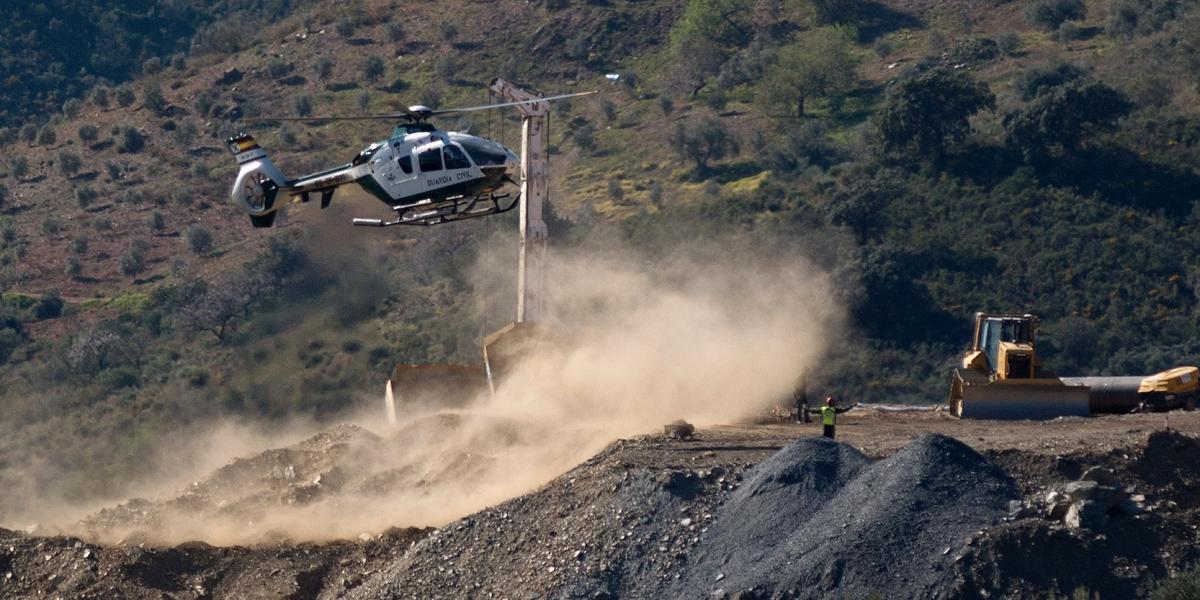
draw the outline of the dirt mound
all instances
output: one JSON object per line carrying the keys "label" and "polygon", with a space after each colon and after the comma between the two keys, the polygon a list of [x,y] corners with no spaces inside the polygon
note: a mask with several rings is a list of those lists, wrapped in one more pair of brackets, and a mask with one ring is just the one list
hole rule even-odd
{"label": "dirt mound", "polygon": [[366,541],[248,547],[216,547],[195,541],[168,548],[143,547],[136,545],[104,546],[69,537],[37,538],[0,529],[0,598],[125,598],[129,599],[194,598],[312,598],[356,587],[371,572],[401,556],[412,543],[430,533],[428,529],[391,529]]}
{"label": "dirt mound", "polygon": [[135,498],[117,506],[106,508],[60,531],[103,542],[135,541],[161,545],[193,540],[224,544],[350,539],[396,526],[434,527],[525,491],[557,475],[583,458],[596,432],[547,430],[544,426],[509,418],[463,412],[445,412],[417,417],[382,437],[355,425],[339,424],[292,445],[237,459],[181,490],[174,490],[155,499]]}
{"label": "dirt mound", "polygon": [[[1200,510],[1184,506],[1200,471],[1195,461],[1196,437],[1130,428],[1138,417],[1114,421],[1127,440],[1073,453],[1046,453],[1043,438],[1031,446],[997,454],[1021,477],[1022,501],[1007,474],[956,440],[937,435],[919,437],[889,456],[872,461],[850,445],[812,437],[796,439],[797,427],[725,427],[699,430],[695,439],[650,436],[621,440],[539,488],[438,528],[391,530],[327,544],[269,541],[250,546],[215,547],[197,542],[160,549],[132,538],[111,547],[71,537],[39,537],[0,530],[0,597],[176,597],[690,598],[887,597],[1027,598],[1054,594],[1068,598],[1081,587],[1105,598],[1137,597],[1160,580],[1199,562]],[[344,428],[241,461],[197,484],[223,490],[215,481],[268,487],[281,484],[258,482],[284,459],[313,453],[325,464],[348,470],[347,460],[362,448],[377,462],[352,473],[385,474],[396,466],[378,458],[403,446],[402,441]],[[1071,485],[1100,465],[1113,486],[1141,499],[1144,510],[1111,515],[1089,527],[1072,527],[1038,511],[1048,493]],[[508,421],[445,414],[401,430],[406,438],[423,434],[473,437],[491,429],[519,436],[539,434]],[[318,515],[333,521],[353,520],[366,505],[347,501],[360,481],[349,476],[327,503],[343,512]],[[433,481],[418,490],[442,504],[456,501]],[[163,502],[137,501],[121,507],[135,514],[159,512]],[[410,474],[394,476],[408,484],[431,470],[408,455]],[[479,442],[502,441],[488,447],[500,461],[506,437],[483,435]],[[409,515],[395,510],[380,517],[401,524]],[[311,465],[292,465],[298,473]]]}
{"label": "dirt mound", "polygon": [[[384,447],[379,437],[359,427],[343,424],[331,428],[286,448],[268,450],[253,456],[237,459],[198,482],[194,482],[176,496],[153,500],[136,498],[117,506],[104,509],[69,528],[91,539],[117,541],[126,539],[156,543],[182,539],[204,539],[220,541],[224,536],[218,532],[243,529],[250,525],[269,521],[272,513],[284,507],[312,504],[338,493],[352,477],[361,477],[362,464],[374,464],[365,458],[383,453]],[[263,530],[262,539],[281,538],[283,534]]]}
{"label": "dirt mound", "polygon": [[750,590],[768,596],[782,593],[796,597],[822,597],[834,591],[855,598],[882,592],[893,598],[935,597],[950,585],[951,551],[960,548],[975,531],[994,525],[1006,514],[1009,501],[1018,497],[1015,485],[1005,473],[969,447],[950,438],[930,433],[909,444],[891,457],[873,464],[852,448],[826,440],[800,440],[753,470],[753,477],[717,513],[715,527],[700,541],[703,552],[673,595],[691,597]]}

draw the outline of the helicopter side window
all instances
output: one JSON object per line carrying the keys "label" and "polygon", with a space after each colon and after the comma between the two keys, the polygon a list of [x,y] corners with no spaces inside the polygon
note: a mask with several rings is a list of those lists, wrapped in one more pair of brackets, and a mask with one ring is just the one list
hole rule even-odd
{"label": "helicopter side window", "polygon": [[461,149],[453,145],[448,145],[443,148],[445,164],[446,169],[469,169],[471,165],[468,159]]}
{"label": "helicopter side window", "polygon": [[402,156],[398,159],[398,163],[402,171],[406,174],[412,174],[413,170],[412,160],[410,155],[407,154]]}
{"label": "helicopter side window", "polygon": [[418,158],[420,170],[423,173],[442,170],[442,154],[439,148],[433,148],[419,153]]}

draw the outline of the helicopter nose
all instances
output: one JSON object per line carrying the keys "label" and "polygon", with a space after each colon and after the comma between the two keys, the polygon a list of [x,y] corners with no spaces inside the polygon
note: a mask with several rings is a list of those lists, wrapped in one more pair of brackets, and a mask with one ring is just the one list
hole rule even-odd
{"label": "helicopter nose", "polygon": [[505,178],[514,183],[519,183],[521,170],[520,159],[516,154],[506,148],[505,174]]}

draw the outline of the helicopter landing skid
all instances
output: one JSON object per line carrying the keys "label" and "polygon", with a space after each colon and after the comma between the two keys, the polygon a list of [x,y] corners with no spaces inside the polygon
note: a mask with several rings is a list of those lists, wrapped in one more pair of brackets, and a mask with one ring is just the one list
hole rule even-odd
{"label": "helicopter landing skid", "polygon": [[[518,205],[519,194],[513,198],[511,194],[489,194],[469,198],[465,196],[456,196],[436,201],[428,199],[409,204],[395,206],[396,219],[390,220],[357,218],[353,219],[353,226],[388,227],[396,225],[414,225],[427,226],[492,215],[510,211]],[[503,203],[511,197],[511,202]]]}

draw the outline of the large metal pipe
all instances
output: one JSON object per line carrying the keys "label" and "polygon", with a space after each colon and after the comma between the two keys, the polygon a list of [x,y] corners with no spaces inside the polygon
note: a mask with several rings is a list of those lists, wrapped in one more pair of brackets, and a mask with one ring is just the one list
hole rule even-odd
{"label": "large metal pipe", "polygon": [[1117,414],[1128,413],[1138,408],[1143,400],[1137,391],[1146,377],[1140,376],[1121,376],[1119,377],[1066,377],[1062,378],[1063,383],[1070,385],[1083,385],[1089,388],[1089,406],[1092,414]]}

